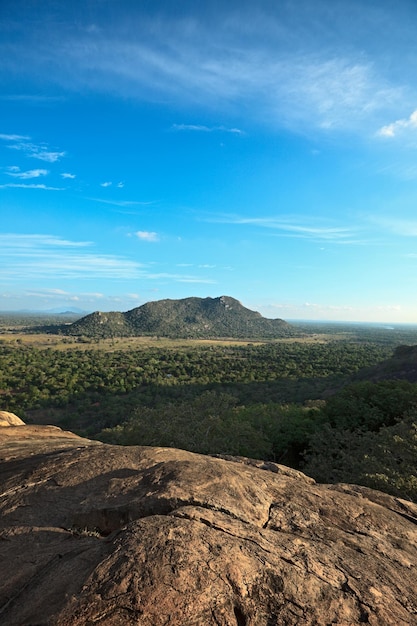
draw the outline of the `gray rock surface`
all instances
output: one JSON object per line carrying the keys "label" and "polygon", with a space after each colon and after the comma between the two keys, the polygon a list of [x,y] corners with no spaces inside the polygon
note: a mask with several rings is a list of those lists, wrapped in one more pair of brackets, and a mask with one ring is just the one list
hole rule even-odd
{"label": "gray rock surface", "polygon": [[319,485],[303,474],[279,465],[242,459],[206,457],[174,449],[112,446],[89,441],[50,427],[22,426],[0,428],[0,623],[4,626],[163,626],[214,625],[218,626],[329,625],[351,626],[361,624],[402,626],[417,625],[417,505],[365,488],[348,485]]}

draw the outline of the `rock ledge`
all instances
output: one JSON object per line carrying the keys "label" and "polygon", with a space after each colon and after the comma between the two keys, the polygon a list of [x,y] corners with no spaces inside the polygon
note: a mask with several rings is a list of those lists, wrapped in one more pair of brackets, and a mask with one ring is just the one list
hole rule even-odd
{"label": "rock ledge", "polygon": [[364,623],[376,626],[417,626],[417,505],[353,485],[317,485],[312,479],[283,466],[242,459],[206,457],[175,449],[112,446],[89,441],[50,427],[22,426],[0,428],[0,623],[4,626],[97,626],[192,626],[355,625]]}

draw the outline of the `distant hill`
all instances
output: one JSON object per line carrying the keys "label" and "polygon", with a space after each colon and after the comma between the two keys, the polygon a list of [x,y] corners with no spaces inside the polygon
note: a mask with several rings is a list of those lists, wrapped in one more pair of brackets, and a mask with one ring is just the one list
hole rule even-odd
{"label": "distant hill", "polygon": [[282,319],[267,319],[257,312],[247,309],[237,300],[227,295],[215,298],[201,298],[193,297],[177,300],[167,299],[148,303],[126,312],[95,312],[78,320],[64,329],[65,334],[101,338],[119,336],[162,336],[174,338],[275,338],[294,334],[292,327]]}

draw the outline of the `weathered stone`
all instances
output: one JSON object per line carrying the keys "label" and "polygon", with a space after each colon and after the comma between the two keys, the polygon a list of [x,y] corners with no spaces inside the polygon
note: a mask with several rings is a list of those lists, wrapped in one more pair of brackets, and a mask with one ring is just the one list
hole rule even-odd
{"label": "weathered stone", "polygon": [[319,485],[299,472],[277,465],[243,459],[205,457],[176,449],[111,446],[85,440],[60,431],[27,426],[0,430],[0,514],[0,623],[4,626],[93,626],[193,626],[353,625],[394,626],[417,625],[417,505],[365,488],[349,485]]}
{"label": "weathered stone", "polygon": [[0,411],[0,427],[19,426],[25,425],[24,424],[24,423],[18,416],[13,413],[6,411]]}

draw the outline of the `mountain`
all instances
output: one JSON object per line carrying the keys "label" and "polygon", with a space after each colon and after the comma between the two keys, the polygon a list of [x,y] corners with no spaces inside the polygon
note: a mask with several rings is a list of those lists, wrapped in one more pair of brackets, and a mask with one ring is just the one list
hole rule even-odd
{"label": "mountain", "polygon": [[369,489],[347,484],[332,485],[318,484],[304,474],[274,463],[234,457],[214,458],[171,448],[106,445],[84,439],[50,426],[1,426],[0,431],[0,617],[2,626],[81,626],[96,624],[102,626],[281,626],[369,625],[373,626],[417,626],[417,587],[416,504]]}
{"label": "mountain", "polygon": [[193,297],[177,300],[168,299],[147,303],[124,313],[118,312],[95,312],[78,320],[64,329],[65,334],[102,338],[116,336],[161,336],[177,338],[271,338],[289,336],[293,333],[292,328],[288,323],[280,319],[269,319],[262,317],[260,313],[247,309],[237,300],[227,295],[215,298],[201,298]]}

